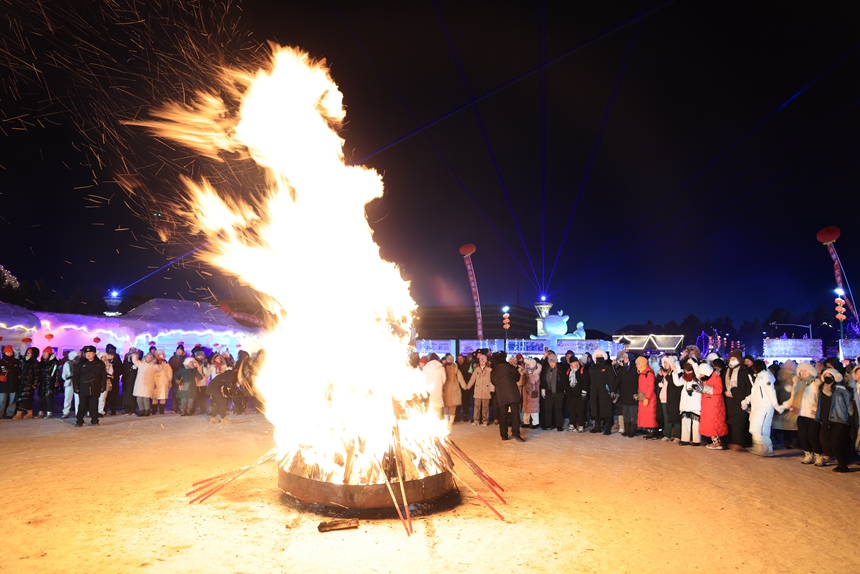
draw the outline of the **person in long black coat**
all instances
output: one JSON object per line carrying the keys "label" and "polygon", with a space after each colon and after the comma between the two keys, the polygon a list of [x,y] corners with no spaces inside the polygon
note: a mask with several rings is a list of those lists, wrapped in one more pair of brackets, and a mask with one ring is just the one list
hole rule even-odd
{"label": "person in long black coat", "polygon": [[624,425],[624,431],[623,436],[630,437],[634,437],[637,429],[638,413],[638,403],[637,399],[639,374],[634,365],[636,357],[632,353],[624,352],[620,352],[617,358],[616,367],[618,370],[620,395],[619,399],[622,409]]}
{"label": "person in long black coat", "polygon": [[729,431],[728,449],[742,451],[749,443],[749,414],[740,404],[751,394],[754,380],[753,373],[745,364],[740,351],[731,351],[727,357],[728,363],[724,378],[726,412]]}
{"label": "person in long black coat", "polygon": [[662,368],[658,370],[660,374],[657,380],[657,384],[665,386],[666,394],[665,411],[663,426],[663,441],[671,441],[674,430],[674,440],[680,441],[681,435],[681,419],[680,408],[681,394],[683,390],[683,386],[676,384],[679,377],[682,373],[681,369],[674,357],[664,357],[662,360]]}
{"label": "person in long black coat", "polygon": [[589,369],[589,377],[591,381],[591,414],[595,421],[595,427],[589,432],[594,433],[601,432],[601,420],[603,423],[603,434],[611,435],[613,402],[610,394],[617,392],[618,383],[614,369],[607,356],[606,352],[598,348],[593,355],[597,363]]}
{"label": "person in long black coat", "polygon": [[110,411],[111,415],[116,415],[116,408],[120,401],[120,377],[124,370],[123,362],[118,356],[116,352],[116,347],[111,343],[106,346],[107,359],[106,360],[112,368],[113,375],[109,379],[111,383],[111,387],[108,391],[105,400],[105,412]]}
{"label": "person in long black coat", "polygon": [[508,429],[510,425],[512,437],[517,440],[523,442],[520,432],[519,407],[521,400],[520,392],[517,384],[520,379],[519,369],[507,362],[507,354],[503,351],[493,354],[492,361],[491,383],[495,386],[495,391],[499,406],[499,419],[500,433],[502,440],[509,440]]}
{"label": "person in long black coat", "polygon": [[549,353],[546,358],[545,367],[541,369],[540,380],[540,388],[542,400],[542,411],[540,415],[541,428],[546,430],[554,426],[559,431],[564,431],[563,412],[565,397],[568,393],[570,366],[564,362],[559,362],[555,354]]}
{"label": "person in long black coat", "polygon": [[17,419],[28,418],[33,418],[33,408],[35,392],[38,385],[38,375],[39,371],[38,356],[38,349],[31,347],[26,350],[22,364],[22,369],[20,381],[16,398],[17,408],[17,412],[13,418]]}
{"label": "person in long black coat", "polygon": [[43,350],[43,354],[39,363],[38,382],[39,412],[43,418],[49,418],[53,410],[53,398],[58,389],[61,376],[61,368],[57,359],[53,352],[53,348],[49,346]]}
{"label": "person in long black coat", "polygon": [[107,377],[105,365],[96,355],[96,348],[91,345],[82,349],[82,357],[75,367],[73,374],[73,389],[79,396],[79,404],[76,427],[82,427],[85,415],[89,411],[92,426],[99,426],[99,417],[98,404],[100,395],[106,391],[107,383]]}
{"label": "person in long black coat", "polygon": [[573,356],[570,363],[571,369],[567,397],[568,411],[570,415],[570,430],[574,429],[578,432],[584,432],[587,425],[586,405],[588,401],[588,395],[590,388],[590,381],[587,367],[581,363],[579,359]]}
{"label": "person in long black coat", "polygon": [[136,404],[136,400],[134,396],[134,387],[139,368],[134,363],[132,357],[136,354],[140,360],[140,356],[136,348],[132,347],[126,355],[122,364],[121,374],[122,392],[122,405],[124,410],[124,414],[129,415],[135,414]]}
{"label": "person in long black coat", "polygon": [[3,350],[3,355],[0,359],[0,417],[8,419],[13,418],[16,408],[16,396],[20,384],[21,372],[21,363],[19,359],[14,356],[14,348],[10,345],[6,345]]}

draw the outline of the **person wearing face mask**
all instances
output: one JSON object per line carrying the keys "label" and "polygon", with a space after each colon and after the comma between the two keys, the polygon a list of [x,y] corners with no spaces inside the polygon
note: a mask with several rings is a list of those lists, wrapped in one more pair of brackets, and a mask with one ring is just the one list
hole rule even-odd
{"label": "person wearing face mask", "polygon": [[755,360],[754,365],[755,379],[748,403],[750,410],[750,432],[752,436],[752,446],[748,451],[759,456],[770,457],[774,456],[771,438],[772,419],[775,412],[783,412],[788,404],[779,404],[774,386],[775,378],[762,360]]}
{"label": "person wearing face mask", "polygon": [[121,400],[125,415],[129,416],[135,414],[136,402],[133,391],[135,380],[139,372],[132,359],[132,355],[137,356],[137,348],[131,347],[125,356],[120,368],[122,388]]}
{"label": "person wearing face mask", "polygon": [[639,390],[639,373],[637,367],[631,362],[629,353],[622,351],[617,354],[615,366],[617,370],[619,380],[619,400],[622,412],[620,427],[622,427],[622,436],[631,437],[636,436],[639,403],[637,397]]}
{"label": "person wearing face mask", "polygon": [[728,449],[736,451],[744,451],[748,443],[747,436],[749,425],[749,414],[743,406],[744,401],[748,401],[752,388],[753,381],[752,372],[744,362],[741,351],[731,351],[728,356],[728,365],[723,379],[725,388],[724,394],[729,434]]}
{"label": "person wearing face mask", "polygon": [[16,419],[32,419],[34,402],[35,390],[38,385],[38,375],[39,371],[38,356],[38,352],[36,348],[31,347],[26,350],[23,361],[20,381],[16,398],[17,406],[17,412],[13,418]]}
{"label": "person wearing face mask", "polygon": [[789,411],[797,417],[798,436],[805,455],[801,460],[802,464],[816,464],[822,467],[824,463],[822,447],[820,440],[821,425],[816,416],[818,411],[819,391],[821,384],[817,370],[812,364],[804,362],[798,365],[793,380],[793,386],[789,403]]}
{"label": "person wearing face mask", "polygon": [[680,405],[682,389],[682,385],[680,381],[680,368],[675,356],[667,356],[662,359],[662,367],[659,371],[657,382],[660,389],[660,400],[664,423],[663,442],[681,441],[681,422]]}
{"label": "person wearing face mask", "polygon": [[[598,348],[594,353],[595,364],[588,369],[591,384],[590,395],[590,402],[591,414],[596,424],[589,433],[598,433],[602,430],[604,435],[611,435],[612,429],[612,413],[613,405],[611,394],[616,392],[618,383],[614,369],[608,358],[607,352]],[[601,430],[601,420],[604,426]]]}
{"label": "person wearing face mask", "polygon": [[703,363],[697,367],[697,376],[699,380],[697,391],[701,393],[701,415],[699,431],[702,436],[711,437],[711,443],[706,446],[711,450],[724,450],[720,437],[728,435],[728,429],[726,423],[726,412],[723,397],[723,382],[718,372],[710,365]]}
{"label": "person wearing face mask", "polygon": [[173,372],[169,364],[166,360],[165,354],[163,350],[157,350],[155,353],[155,360],[150,367],[152,374],[152,380],[154,385],[153,396],[153,414],[157,413],[163,415],[173,378]]}
{"label": "person wearing face mask", "polygon": [[525,359],[526,374],[523,389],[523,427],[535,429],[539,428],[540,414],[540,376],[542,369],[542,365],[532,357]]}
{"label": "person wearing face mask", "polygon": [[489,408],[491,397],[491,392],[494,390],[490,379],[492,370],[487,363],[487,357],[483,354],[478,355],[479,364],[474,369],[467,385],[468,389],[474,389],[474,411],[472,425],[478,425],[489,426]]}
{"label": "person wearing face mask", "polygon": [[681,417],[681,435],[680,446],[701,446],[701,438],[699,430],[701,409],[701,394],[696,392],[694,387],[697,383],[696,369],[698,365],[694,357],[687,357],[682,366],[683,372],[675,384],[680,386],[682,390],[679,406]]}
{"label": "person wearing face mask", "polygon": [[138,353],[133,353],[131,357],[133,364],[138,370],[137,374],[134,380],[134,386],[133,393],[137,400],[138,412],[137,417],[144,417],[150,416],[151,412],[150,404],[154,393],[154,372],[153,367],[155,358],[152,353],[147,353],[142,359],[138,357]]}
{"label": "person wearing face mask", "polygon": [[3,355],[0,361],[0,417],[10,419],[15,415],[17,391],[20,383],[21,373],[21,364],[18,358],[14,357],[14,348],[10,345],[6,345],[3,350]]}
{"label": "person wearing face mask", "polygon": [[655,391],[655,375],[646,358],[641,356],[636,358],[636,369],[638,373],[638,390],[635,396],[638,403],[637,416],[637,421],[635,425],[648,431],[644,438],[647,440],[652,440],[660,438],[658,431],[657,410],[658,403]]}
{"label": "person wearing face mask", "polygon": [[824,443],[829,444],[831,452],[838,462],[834,472],[845,473],[849,472],[848,463],[849,458],[848,439],[849,420],[854,411],[854,401],[851,389],[845,385],[843,375],[834,368],[826,368],[820,376],[822,382],[820,393],[817,416],[822,428],[821,436]]}
{"label": "person wearing face mask", "polygon": [[455,364],[453,355],[449,353],[444,357],[445,381],[442,387],[443,414],[448,426],[449,431],[453,426],[456,412],[461,403],[462,397],[461,391],[466,385],[465,380],[457,365]]}

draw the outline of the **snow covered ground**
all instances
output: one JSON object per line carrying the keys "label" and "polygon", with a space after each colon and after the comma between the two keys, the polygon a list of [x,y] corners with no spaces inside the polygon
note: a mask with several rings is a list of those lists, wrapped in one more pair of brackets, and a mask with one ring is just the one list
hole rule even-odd
{"label": "snow covered ground", "polygon": [[[860,564],[853,535],[860,511],[860,470],[844,475],[800,464],[798,451],[777,451],[777,458],[762,459],[746,453],[721,452],[625,437],[526,430],[527,443],[499,440],[498,429],[455,424],[452,437],[506,490],[507,505],[495,504],[507,521],[497,519],[464,488],[458,505],[414,518],[414,535],[408,538],[396,516],[362,518],[359,529],[319,534],[317,524],[332,517],[299,510],[277,490],[275,465],[270,464],[253,470],[200,505],[189,506],[184,495],[193,482],[249,463],[273,446],[271,425],[259,414],[241,416],[242,424],[209,425],[206,416],[182,417],[170,414],[146,418],[109,416],[97,427],[74,428],[72,419],[0,421],[0,491],[4,500],[0,572],[203,572],[207,573],[326,572],[613,572],[858,572]],[[490,501],[496,501],[461,464],[455,469]]]}

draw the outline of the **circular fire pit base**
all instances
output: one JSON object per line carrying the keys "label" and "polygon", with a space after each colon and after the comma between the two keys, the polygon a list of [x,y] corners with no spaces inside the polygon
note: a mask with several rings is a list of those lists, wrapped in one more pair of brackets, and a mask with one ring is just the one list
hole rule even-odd
{"label": "circular fire pit base", "polygon": [[[278,468],[278,486],[286,494],[299,502],[356,509],[378,509],[392,507],[391,496],[386,485],[341,485],[313,480],[298,476]],[[404,485],[407,500],[410,504],[430,501],[445,495],[454,488],[453,477],[448,471],[422,479],[406,481]],[[394,481],[391,485],[399,504],[403,504],[399,484]]]}

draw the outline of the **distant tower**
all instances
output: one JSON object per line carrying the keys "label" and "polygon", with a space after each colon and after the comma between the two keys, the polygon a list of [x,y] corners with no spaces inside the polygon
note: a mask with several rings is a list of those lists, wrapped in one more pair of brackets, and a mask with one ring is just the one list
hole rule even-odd
{"label": "distant tower", "polygon": [[545,301],[545,297],[542,297],[540,301],[533,304],[538,313],[538,317],[536,318],[537,326],[537,337],[546,337],[547,333],[545,332],[543,323],[544,319],[548,314],[553,305],[553,303]]}

